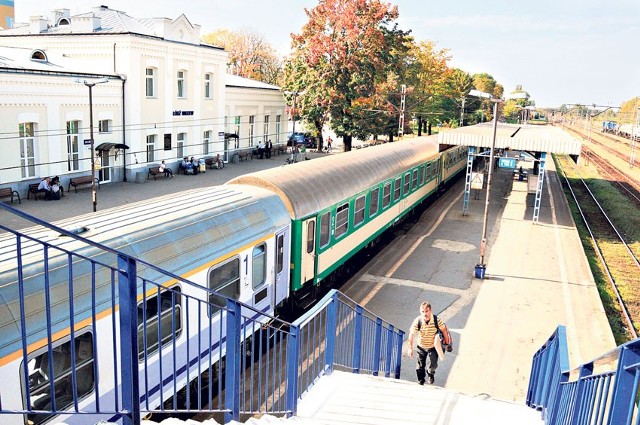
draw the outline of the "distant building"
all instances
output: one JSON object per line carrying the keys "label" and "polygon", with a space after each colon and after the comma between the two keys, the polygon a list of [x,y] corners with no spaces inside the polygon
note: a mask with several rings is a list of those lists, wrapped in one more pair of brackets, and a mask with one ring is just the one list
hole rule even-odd
{"label": "distant building", "polygon": [[11,28],[13,25],[15,15],[14,4],[14,0],[0,0],[0,29],[5,28],[3,29]]}
{"label": "distant building", "polygon": [[192,23],[183,15],[174,20],[164,18],[142,19],[130,17],[126,13],[100,6],[87,13],[71,16],[68,9],[53,10],[48,18],[32,17],[31,23],[0,31],[0,114],[0,130],[5,148],[0,159],[0,185],[10,184],[24,190],[28,184],[48,175],[60,175],[64,183],[72,175],[85,175],[90,169],[90,140],[89,91],[86,85],[100,82],[91,89],[94,126],[94,142],[101,167],[97,177],[103,182],[133,179],[136,174],[163,160],[170,164],[186,156],[202,157],[221,153],[228,161],[236,150],[255,145],[258,138],[284,139],[282,122],[286,105],[278,87],[226,74],[228,55],[223,49],[200,43],[200,27]]}

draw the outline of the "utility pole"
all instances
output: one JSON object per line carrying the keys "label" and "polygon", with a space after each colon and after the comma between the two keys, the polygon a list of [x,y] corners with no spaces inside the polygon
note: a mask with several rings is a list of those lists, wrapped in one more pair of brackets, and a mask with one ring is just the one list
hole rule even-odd
{"label": "utility pole", "polygon": [[403,137],[404,129],[404,121],[405,109],[406,85],[403,84],[401,87],[401,92],[400,113],[399,122],[398,137],[401,138]]}
{"label": "utility pole", "polygon": [[464,125],[464,113],[465,107],[466,97],[462,97],[462,102],[460,120],[460,127],[463,127]]}

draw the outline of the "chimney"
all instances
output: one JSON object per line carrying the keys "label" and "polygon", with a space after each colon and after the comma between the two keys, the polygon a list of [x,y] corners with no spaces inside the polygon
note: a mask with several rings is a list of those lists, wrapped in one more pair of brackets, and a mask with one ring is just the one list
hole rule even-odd
{"label": "chimney", "polygon": [[101,27],[101,18],[97,17],[93,14],[87,15],[77,15],[73,17],[71,28],[71,33],[92,33],[97,29]]}
{"label": "chimney", "polygon": [[30,19],[30,33],[33,34],[38,34],[43,32],[47,30],[48,28],[48,22],[46,18],[39,16],[31,16]]}

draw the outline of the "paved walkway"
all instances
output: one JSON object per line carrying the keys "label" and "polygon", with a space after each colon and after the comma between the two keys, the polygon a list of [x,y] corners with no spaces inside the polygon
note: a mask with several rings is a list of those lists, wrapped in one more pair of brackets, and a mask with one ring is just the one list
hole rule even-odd
{"label": "paved walkway", "polygon": [[[288,155],[274,155],[270,160],[264,159],[255,159],[235,164],[227,164],[223,170],[207,170],[206,173],[193,176],[178,175],[174,169],[174,179],[166,179],[159,175],[156,181],[152,179],[138,184],[133,181],[102,184],[100,189],[96,189],[97,197],[97,207],[99,211],[154,197],[178,192],[184,190],[223,184],[234,177],[268,168],[284,166]],[[65,185],[65,197],[59,201],[27,200],[25,195],[20,205],[14,203],[13,206],[22,211],[47,221],[51,222],[92,212],[93,206],[90,187],[85,185],[76,194],[72,188],[69,194]],[[16,230],[32,224],[0,209],[0,221]],[[308,152],[307,157],[312,159],[326,154]]]}

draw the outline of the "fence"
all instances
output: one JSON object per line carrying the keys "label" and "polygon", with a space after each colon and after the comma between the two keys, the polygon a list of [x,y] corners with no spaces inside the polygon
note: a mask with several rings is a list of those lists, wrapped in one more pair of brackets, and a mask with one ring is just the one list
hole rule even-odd
{"label": "fence", "polygon": [[628,425],[640,423],[638,412],[638,386],[640,379],[640,338],[628,342],[573,370],[569,370],[568,356],[565,326],[559,326],[551,337],[534,355],[527,397],[527,405],[541,411],[546,424],[590,424]]}
{"label": "fence", "polygon": [[334,290],[308,313],[293,324],[288,323],[138,259],[32,217],[3,204],[2,208],[42,226],[44,230],[31,236],[0,225],[0,229],[7,233],[0,238],[0,279],[3,283],[3,302],[0,308],[0,349],[2,353],[0,407],[3,424],[25,424],[25,418],[37,425],[55,416],[69,424],[119,420],[124,424],[139,424],[142,417],[150,413],[167,415],[205,412],[223,417],[225,421],[259,413],[295,415],[298,398],[307,391],[320,376],[336,366],[359,372],[399,376],[403,333]]}

